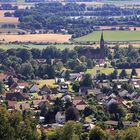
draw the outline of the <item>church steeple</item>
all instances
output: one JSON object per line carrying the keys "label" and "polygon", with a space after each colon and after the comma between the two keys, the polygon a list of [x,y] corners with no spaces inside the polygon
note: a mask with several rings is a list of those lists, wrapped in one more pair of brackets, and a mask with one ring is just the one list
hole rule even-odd
{"label": "church steeple", "polygon": [[100,41],[104,41],[104,36],[102,31],[101,36],[101,37]]}
{"label": "church steeple", "polygon": [[105,59],[105,50],[104,39],[104,35],[102,31],[100,41],[100,55],[101,59]]}

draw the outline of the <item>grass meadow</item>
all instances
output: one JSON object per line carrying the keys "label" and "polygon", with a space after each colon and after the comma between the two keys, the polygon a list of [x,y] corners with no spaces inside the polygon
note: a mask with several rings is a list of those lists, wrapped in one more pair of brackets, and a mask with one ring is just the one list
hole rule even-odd
{"label": "grass meadow", "polygon": [[[104,37],[105,41],[109,41],[107,42],[111,41],[115,42],[119,41],[117,42],[122,41],[129,41],[127,42],[132,41],[140,41],[140,31],[104,31]],[[101,32],[103,31],[95,31],[87,35],[74,39],[76,41],[81,42],[94,41],[98,41],[100,40]]]}

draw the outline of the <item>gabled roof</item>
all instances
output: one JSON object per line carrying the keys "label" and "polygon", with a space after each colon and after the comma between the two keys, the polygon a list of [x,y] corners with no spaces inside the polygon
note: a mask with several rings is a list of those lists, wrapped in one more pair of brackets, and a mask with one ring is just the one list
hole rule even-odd
{"label": "gabled roof", "polygon": [[15,103],[16,105],[17,101],[8,101],[8,108],[13,108],[14,110],[15,107]]}
{"label": "gabled roof", "polygon": [[18,85],[19,86],[24,87],[28,87],[30,85],[26,82],[21,82],[17,83]]}
{"label": "gabled roof", "polygon": [[0,73],[0,81],[3,81],[7,76],[8,78],[8,75],[3,73]]}
{"label": "gabled roof", "polygon": [[76,105],[83,100],[81,96],[76,96],[73,101],[73,104]]}
{"label": "gabled roof", "polygon": [[28,103],[25,103],[21,104],[22,111],[23,110],[30,109],[30,104]]}
{"label": "gabled roof", "polygon": [[17,100],[25,100],[25,96],[23,94],[19,93],[7,93],[6,96],[6,100],[13,100],[15,98]]}
{"label": "gabled roof", "polygon": [[33,100],[32,103],[33,101],[33,105],[37,105],[38,106],[41,102],[45,102],[47,100]]}
{"label": "gabled roof", "polygon": [[46,85],[42,85],[44,86],[39,90],[41,91],[45,91],[46,92],[51,91],[49,87],[45,84]]}

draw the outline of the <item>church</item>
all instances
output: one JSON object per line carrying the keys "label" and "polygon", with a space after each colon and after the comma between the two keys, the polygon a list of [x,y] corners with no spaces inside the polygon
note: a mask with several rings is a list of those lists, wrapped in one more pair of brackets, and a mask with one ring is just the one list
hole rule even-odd
{"label": "church", "polygon": [[104,39],[103,32],[102,32],[100,40],[100,47],[95,49],[96,48],[91,47],[89,48],[85,48],[85,56],[88,58],[100,60],[104,60],[105,58],[105,43]]}

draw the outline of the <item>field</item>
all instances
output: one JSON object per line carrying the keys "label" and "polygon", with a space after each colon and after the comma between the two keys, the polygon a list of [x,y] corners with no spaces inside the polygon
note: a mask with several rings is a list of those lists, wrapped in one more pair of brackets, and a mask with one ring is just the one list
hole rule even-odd
{"label": "field", "polygon": [[54,45],[56,44],[48,45],[40,45],[30,44],[26,45],[22,44],[0,44],[0,49],[6,49],[4,50],[12,49],[23,48],[30,49],[34,48],[38,49],[42,49],[41,50],[46,48],[49,47],[55,47],[62,50],[66,48],[73,49],[74,49],[75,45],[65,44],[67,45],[62,44],[58,44]]}
{"label": "field", "polygon": [[82,3],[82,4],[91,5],[99,6],[105,4],[112,4],[122,7],[126,6],[124,7],[128,6],[126,7],[130,6],[128,7],[133,7],[133,5],[140,5],[140,1],[138,0],[101,0],[103,1],[96,2],[76,2],[81,4]]}
{"label": "field", "polygon": [[56,85],[54,79],[49,79],[51,80],[38,80],[33,82],[35,82],[39,85],[39,89],[40,88],[45,85],[53,87],[54,87],[58,86]]}
{"label": "field", "polygon": [[[100,70],[101,73],[107,74],[111,74],[114,70],[113,68],[107,68],[99,67],[95,67],[92,69],[88,69],[86,73],[92,74],[96,74],[97,70]],[[126,69],[127,74],[129,74],[130,76],[132,69]],[[137,71],[139,78],[140,76],[140,69],[136,69],[136,73]],[[120,69],[118,69],[118,73],[119,73],[123,70]]]}
{"label": "field", "polygon": [[14,24],[18,24],[19,23],[18,18],[14,17],[4,17],[4,13],[7,12],[14,12],[11,10],[0,10],[0,24],[10,24],[10,23]]}
{"label": "field", "polygon": [[33,34],[29,35],[31,34],[21,35],[5,35],[1,34],[0,37],[0,41],[3,42],[16,42],[14,41],[23,42],[55,42],[60,43],[69,42],[69,40],[71,37],[71,35],[54,34]]}
{"label": "field", "polygon": [[[112,41],[114,42],[121,41],[119,42],[124,41],[129,41],[127,42],[132,41],[140,41],[140,31],[104,31],[104,37],[105,41]],[[102,31],[94,31],[94,32],[89,34],[85,36],[80,37],[73,40],[80,42],[81,40],[81,42],[92,41],[98,41],[100,40],[101,32]]]}

